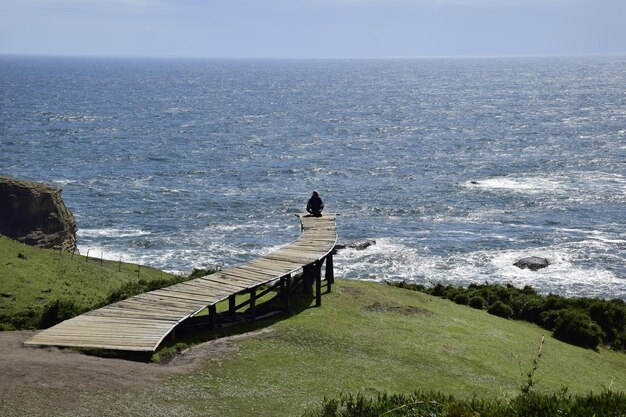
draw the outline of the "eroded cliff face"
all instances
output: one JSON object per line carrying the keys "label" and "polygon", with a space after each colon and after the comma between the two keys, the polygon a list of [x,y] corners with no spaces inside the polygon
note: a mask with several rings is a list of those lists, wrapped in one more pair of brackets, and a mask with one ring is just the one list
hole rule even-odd
{"label": "eroded cliff face", "polygon": [[76,224],[74,216],[66,207],[61,197],[61,188],[35,182],[15,179],[10,177],[0,176],[0,234],[7,236],[32,246],[70,251],[76,250]]}

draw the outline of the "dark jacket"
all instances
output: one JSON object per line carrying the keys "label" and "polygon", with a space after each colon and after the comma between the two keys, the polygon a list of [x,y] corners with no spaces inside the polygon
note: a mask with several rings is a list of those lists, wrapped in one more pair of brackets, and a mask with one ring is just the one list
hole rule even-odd
{"label": "dark jacket", "polygon": [[311,197],[308,202],[307,207],[307,211],[310,212],[320,212],[324,209],[324,204],[321,198],[322,197]]}

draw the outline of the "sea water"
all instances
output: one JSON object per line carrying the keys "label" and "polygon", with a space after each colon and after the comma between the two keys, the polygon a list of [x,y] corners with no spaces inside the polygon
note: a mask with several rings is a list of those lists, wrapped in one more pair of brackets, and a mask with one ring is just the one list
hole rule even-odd
{"label": "sea water", "polygon": [[[91,59],[2,56],[0,60],[0,174],[59,185],[66,204],[77,217],[79,251],[116,260],[139,262],[183,274],[195,267],[236,266],[298,238],[300,230],[295,213],[302,212],[313,189],[318,190],[329,212],[342,213],[337,222],[340,242],[374,239],[377,243],[362,251],[346,248],[335,257],[336,274],[344,278],[463,284],[488,282],[535,286],[541,292],[626,299],[626,57],[516,58],[382,60],[207,60]],[[546,257],[550,267],[534,272],[512,266],[517,259],[532,255]]]}

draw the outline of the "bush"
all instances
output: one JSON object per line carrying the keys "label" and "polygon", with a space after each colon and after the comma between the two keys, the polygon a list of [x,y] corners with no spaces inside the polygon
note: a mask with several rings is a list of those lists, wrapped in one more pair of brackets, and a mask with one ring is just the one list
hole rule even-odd
{"label": "bush", "polygon": [[503,302],[501,301],[497,301],[491,305],[487,310],[490,314],[508,319],[509,318],[513,315],[513,310],[507,305]]}
{"label": "bush", "polygon": [[591,319],[587,313],[570,309],[559,311],[556,320],[554,330],[554,336],[563,341],[583,347],[590,348],[596,348],[601,342],[605,336],[600,326]]}
{"label": "bush", "polygon": [[440,283],[437,283],[429,292],[430,294],[434,296],[445,297],[446,289],[446,287]]}
{"label": "bush", "polygon": [[485,304],[485,300],[480,296],[472,296],[474,297],[470,298],[468,303],[470,307],[477,309],[483,309]]}
{"label": "bush", "polygon": [[89,309],[84,306],[76,304],[73,300],[55,300],[45,306],[39,324],[39,328],[48,328],[63,321],[81,314],[89,310]]}
{"label": "bush", "polygon": [[463,305],[467,305],[469,301],[469,296],[467,293],[463,292],[462,292],[455,295],[454,300],[455,303]]}
{"label": "bush", "polygon": [[[601,342],[616,350],[626,350],[626,302],[620,299],[608,300],[581,297],[569,298],[552,294],[546,296],[538,294],[530,285],[520,289],[508,285],[504,286],[496,284],[471,284],[466,288],[438,283],[430,288],[415,284],[403,283],[389,283],[392,285],[450,299],[461,304],[467,304],[478,309],[490,306],[489,312],[498,316],[531,322],[550,330],[555,330],[558,322],[560,340],[586,340],[585,346],[597,346],[594,341],[596,334],[603,338]],[[585,317],[576,319],[576,323],[572,323],[566,316],[560,318],[563,310],[574,310],[582,313]],[[580,346],[582,342],[572,342]],[[571,329],[577,327],[577,332]],[[510,310],[502,306],[508,306]]]}

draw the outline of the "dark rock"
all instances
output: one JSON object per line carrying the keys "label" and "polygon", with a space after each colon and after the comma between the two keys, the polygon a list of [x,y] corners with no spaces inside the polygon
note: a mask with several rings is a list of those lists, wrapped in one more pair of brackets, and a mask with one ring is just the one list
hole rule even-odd
{"label": "dark rock", "polygon": [[335,253],[337,250],[348,249],[363,250],[371,246],[376,244],[376,240],[364,240],[366,241],[354,242],[346,244],[336,244],[335,247]]}
{"label": "dark rock", "polygon": [[12,238],[29,245],[43,248],[58,249],[69,251],[76,251],[76,224],[74,216],[66,207],[61,197],[61,188],[30,181],[19,180],[9,177],[0,176],[0,234]]}
{"label": "dark rock", "polygon": [[548,260],[540,257],[533,256],[531,257],[527,257],[519,260],[512,265],[516,266],[522,269],[529,269],[535,271],[546,267],[550,264]]}

